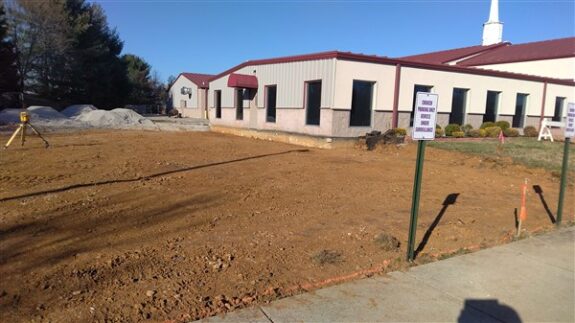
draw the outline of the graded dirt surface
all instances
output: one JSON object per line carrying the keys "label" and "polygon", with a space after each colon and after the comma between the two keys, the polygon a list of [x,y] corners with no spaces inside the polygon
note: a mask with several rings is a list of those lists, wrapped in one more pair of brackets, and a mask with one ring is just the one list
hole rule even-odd
{"label": "graded dirt surface", "polygon": [[[31,137],[23,148],[15,145],[0,153],[0,322],[76,322],[189,321],[349,279],[406,267],[405,256],[416,148],[415,144],[387,147],[370,152],[359,149],[320,150],[213,133],[177,133],[114,131],[49,135],[50,149],[44,149],[39,139]],[[527,168],[493,156],[486,158],[427,148],[416,246],[426,240],[418,259],[424,262],[466,248],[488,247],[509,241],[515,229],[514,210],[520,206],[520,186],[525,178],[529,179],[528,217],[524,227],[529,232],[553,228],[545,202],[551,210],[556,210],[559,181],[547,171]],[[572,186],[568,187],[564,222],[573,221],[575,192]],[[543,190],[541,197],[531,188],[535,184]],[[443,205],[450,193],[453,204]]]}

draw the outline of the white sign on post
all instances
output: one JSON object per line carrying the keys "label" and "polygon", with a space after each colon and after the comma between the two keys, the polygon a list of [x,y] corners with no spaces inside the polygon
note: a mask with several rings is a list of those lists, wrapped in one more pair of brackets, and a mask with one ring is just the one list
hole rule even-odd
{"label": "white sign on post", "polygon": [[571,138],[575,137],[575,103],[568,103],[567,114],[566,122],[565,127],[565,137],[567,138]]}
{"label": "white sign on post", "polygon": [[435,140],[436,119],[437,113],[438,95],[424,92],[418,92],[416,96],[416,101],[414,115],[414,120],[412,130],[412,140]]}

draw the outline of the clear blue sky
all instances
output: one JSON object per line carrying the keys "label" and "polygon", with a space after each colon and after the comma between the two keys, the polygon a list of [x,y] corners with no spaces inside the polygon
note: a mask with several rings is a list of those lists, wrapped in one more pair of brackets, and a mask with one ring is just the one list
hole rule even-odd
{"label": "clear blue sky", "polygon": [[[151,64],[164,80],[181,72],[192,72],[216,74],[247,60],[334,50],[348,51],[393,57],[480,44],[482,37],[482,24],[488,19],[490,0],[466,1],[383,1],[304,1],[199,1],[189,0],[169,1],[92,0],[103,5],[111,26],[116,28],[125,43],[124,52],[139,55]],[[526,1],[500,0],[500,19],[504,24],[504,40],[516,43],[575,36],[575,0],[551,1]]]}

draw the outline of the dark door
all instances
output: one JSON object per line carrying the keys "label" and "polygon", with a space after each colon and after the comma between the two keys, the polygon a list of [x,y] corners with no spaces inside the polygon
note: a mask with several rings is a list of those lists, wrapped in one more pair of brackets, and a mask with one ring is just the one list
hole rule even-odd
{"label": "dark door", "polygon": [[276,102],[277,86],[267,86],[266,89],[266,121],[268,122],[275,123],[276,121]]}
{"label": "dark door", "polygon": [[465,120],[465,111],[467,96],[467,89],[455,88],[453,90],[451,112],[449,118],[449,124],[455,124],[462,125]]}
{"label": "dark door", "polygon": [[371,126],[372,102],[373,83],[364,81],[353,81],[352,104],[350,115],[350,126]]}
{"label": "dark door", "polygon": [[315,81],[311,82],[307,82],[306,97],[306,125],[320,125],[321,98],[321,88],[322,86],[321,81]]}
{"label": "dark door", "polygon": [[515,113],[512,120],[512,127],[517,128],[523,128],[524,124],[526,108],[527,98],[527,94],[518,93],[516,99],[516,104]]}
{"label": "dark door", "polygon": [[235,99],[236,115],[236,119],[239,120],[243,120],[243,115],[244,109],[243,105],[244,95],[244,90],[240,88],[236,88],[238,89],[235,89]]}
{"label": "dark door", "polygon": [[565,99],[564,97],[556,97],[556,99],[554,113],[552,120],[552,121],[556,121],[558,122],[562,121],[563,108]]}
{"label": "dark door", "polygon": [[214,103],[216,116],[215,117],[219,119],[221,118],[221,90],[218,90],[214,91]]}
{"label": "dark door", "polygon": [[492,91],[488,91],[487,93],[486,106],[485,112],[483,116],[483,122],[494,122],[496,121],[497,113],[497,108],[499,104],[499,98],[500,92]]}

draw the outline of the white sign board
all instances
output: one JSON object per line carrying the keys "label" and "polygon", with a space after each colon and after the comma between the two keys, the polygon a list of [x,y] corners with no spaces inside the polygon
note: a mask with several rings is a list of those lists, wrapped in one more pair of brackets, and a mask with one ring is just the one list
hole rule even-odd
{"label": "white sign board", "polygon": [[567,107],[567,116],[565,126],[565,137],[567,138],[571,138],[575,137],[575,103],[568,103]]}
{"label": "white sign board", "polygon": [[414,120],[412,130],[412,140],[435,140],[436,119],[437,113],[438,95],[424,92],[418,92],[416,96],[416,103],[414,109]]}

